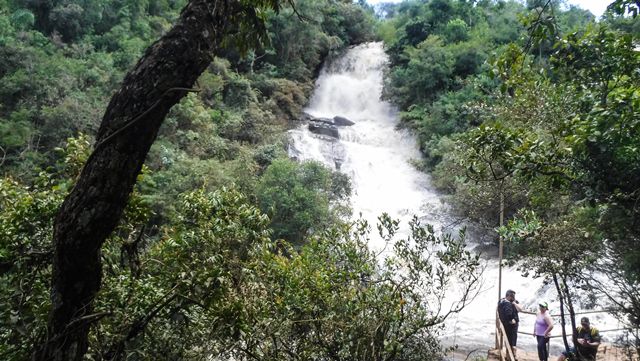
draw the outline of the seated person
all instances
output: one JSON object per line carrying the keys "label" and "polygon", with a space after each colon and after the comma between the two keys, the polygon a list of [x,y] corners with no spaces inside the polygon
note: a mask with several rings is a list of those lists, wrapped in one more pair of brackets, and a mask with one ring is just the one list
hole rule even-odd
{"label": "seated person", "polygon": [[570,357],[570,355],[575,355],[578,359],[585,360],[595,360],[597,351],[601,340],[599,332],[595,327],[591,327],[588,317],[582,317],[581,322],[581,326],[576,327],[577,339],[577,344],[568,350],[563,352],[561,356],[559,356],[558,361],[563,361]]}

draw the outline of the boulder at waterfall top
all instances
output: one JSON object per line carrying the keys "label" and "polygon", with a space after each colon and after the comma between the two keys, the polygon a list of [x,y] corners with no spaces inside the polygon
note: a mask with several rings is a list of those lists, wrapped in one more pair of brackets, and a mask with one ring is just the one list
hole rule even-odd
{"label": "boulder at waterfall top", "polygon": [[306,122],[314,120],[315,117],[306,112],[302,112],[299,119],[302,122]]}
{"label": "boulder at waterfall top", "polygon": [[309,131],[313,133],[327,136],[339,139],[339,134],[338,130],[334,125],[328,124],[322,122],[318,122],[312,121],[308,126]]}
{"label": "boulder at waterfall top", "polygon": [[315,118],[311,119],[311,122],[314,122],[321,123],[334,126],[336,125],[333,120],[334,119],[329,118],[319,117],[320,118]]}
{"label": "boulder at waterfall top", "polygon": [[315,122],[324,123],[329,125],[340,126],[351,126],[356,123],[347,118],[342,116],[335,116],[332,118],[319,117],[315,117],[309,113],[303,112],[300,117],[299,120],[303,122]]}
{"label": "boulder at waterfall top", "polygon": [[344,117],[340,116],[335,116],[333,119],[333,124],[339,126],[351,126],[355,124],[354,122]]}
{"label": "boulder at waterfall top", "polygon": [[336,116],[333,118],[314,117],[307,113],[303,113],[300,120],[309,122],[308,129],[313,133],[327,136],[339,139],[339,135],[338,126],[350,126],[356,124],[348,119],[344,117],[340,116]]}

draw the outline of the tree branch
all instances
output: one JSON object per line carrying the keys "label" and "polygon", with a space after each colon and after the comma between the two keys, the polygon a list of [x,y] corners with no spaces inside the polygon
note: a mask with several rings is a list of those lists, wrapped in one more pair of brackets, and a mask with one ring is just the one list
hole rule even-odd
{"label": "tree branch", "polygon": [[143,332],[149,323],[158,313],[178,296],[178,292],[175,292],[178,286],[176,285],[164,295],[153,305],[148,313],[144,316],[139,318],[132,323],[126,336],[121,339],[111,346],[104,355],[105,360],[120,360],[124,352],[127,342],[133,339]]}

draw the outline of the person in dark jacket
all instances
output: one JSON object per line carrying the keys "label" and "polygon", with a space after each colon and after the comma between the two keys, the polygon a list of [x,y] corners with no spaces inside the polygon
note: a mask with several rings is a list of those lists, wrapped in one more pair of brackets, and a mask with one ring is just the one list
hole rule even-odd
{"label": "person in dark jacket", "polygon": [[523,310],[522,309],[515,297],[515,291],[511,290],[507,290],[504,298],[499,301],[498,306],[498,312],[500,320],[505,330],[509,344],[512,348],[514,356],[516,355],[517,334],[519,322],[518,312]]}

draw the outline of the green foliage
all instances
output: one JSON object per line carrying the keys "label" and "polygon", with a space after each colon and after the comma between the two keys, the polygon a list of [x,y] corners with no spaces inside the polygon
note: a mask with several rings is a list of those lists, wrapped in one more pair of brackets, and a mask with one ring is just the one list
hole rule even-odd
{"label": "green foliage", "polygon": [[[252,285],[242,281],[252,252],[261,244],[268,249],[277,249],[269,240],[268,218],[249,202],[244,194],[255,195],[259,174],[284,154],[282,134],[299,115],[311,91],[313,78],[325,57],[353,43],[372,39],[373,17],[365,8],[347,2],[309,1],[297,8],[310,22],[299,19],[290,8],[278,9],[279,1],[243,1],[229,22],[237,28],[226,40],[229,59],[218,58],[198,82],[201,92],[187,96],[170,114],[139,180],[141,188],[133,193],[121,222],[102,249],[103,287],[96,301],[88,358],[123,357],[127,359],[201,359],[230,349],[227,344],[239,338],[246,328],[242,310],[251,308],[238,295]],[[186,1],[146,1],[120,0],[44,1],[0,1],[0,75],[3,85],[0,95],[0,144],[2,171],[0,209],[0,307],[0,353],[3,359],[23,360],[46,332],[49,295],[52,225],[58,206],[74,182],[90,152],[90,139],[111,95],[126,72],[152,41],[167,31]],[[349,191],[347,178],[317,167],[300,166],[307,173],[299,180],[314,189],[320,202],[311,211],[322,215],[322,223],[311,217],[313,227],[325,227],[337,220]],[[252,59],[237,56],[259,43],[267,47],[256,50]],[[273,47],[266,43],[267,28],[273,38]],[[208,190],[223,188],[215,194]]]}
{"label": "green foliage", "polygon": [[[147,160],[151,173],[143,178],[144,198],[154,202],[154,223],[163,223],[176,207],[175,200],[178,194],[200,187],[209,189],[234,184],[245,193],[254,194],[258,175],[274,158],[283,155],[273,150],[282,148],[284,132],[295,123],[313,88],[313,78],[325,57],[353,43],[371,39],[373,35],[373,16],[368,10],[356,4],[328,1],[296,2],[299,18],[289,4],[273,11],[263,8],[281,4],[273,1],[242,2],[234,19],[229,19],[239,28],[251,28],[250,34],[233,36],[227,39],[228,45],[242,45],[226,48],[226,58],[218,57],[198,81],[199,93],[189,95],[171,111]],[[110,97],[126,72],[138,59],[146,47],[168,30],[186,1],[81,0],[73,1],[45,1],[17,0],[0,7],[0,76],[3,84],[0,95],[0,152],[3,176],[9,174],[30,184],[38,171],[56,166],[55,149],[62,148],[66,140],[81,134],[93,135]],[[241,48],[255,45],[256,40],[263,43],[241,59]],[[272,41],[264,42],[267,29]],[[266,28],[252,20],[266,21]]]}
{"label": "green foliage", "polygon": [[286,156],[284,149],[281,145],[273,144],[275,145],[268,145],[258,148],[253,158],[258,165],[264,169],[277,159],[282,158]]}
{"label": "green foliage", "polygon": [[615,0],[608,6],[607,10],[615,13],[621,15],[630,14],[633,18],[637,17],[640,7],[637,2],[629,0]]}
{"label": "green foliage", "polygon": [[270,17],[268,23],[268,31],[270,32],[273,51],[268,50],[257,52],[257,56],[261,58],[256,65],[264,68],[268,63],[274,66],[273,70],[281,77],[285,77],[297,81],[308,81],[315,76],[324,58],[331,53],[338,53],[345,45],[363,42],[373,38],[373,15],[360,6],[346,2],[324,0],[320,1],[304,0],[295,2],[295,9],[286,6],[277,16]]}
{"label": "green foliage", "polygon": [[21,109],[20,111],[12,113],[10,119],[5,121],[0,121],[0,135],[4,149],[16,147],[24,147],[32,137],[33,130],[29,121],[29,112],[25,109]]}
{"label": "green foliage", "polygon": [[56,31],[60,32],[63,41],[68,42],[73,40],[82,35],[83,23],[82,25],[84,9],[78,4],[71,3],[67,4],[61,4],[53,8],[48,15],[50,21],[53,25]]}
{"label": "green foliage", "polygon": [[[126,355],[142,354],[150,358],[177,358],[194,357],[212,352],[201,348],[235,336],[239,326],[238,309],[243,303],[229,302],[229,298],[236,294],[238,285],[242,280],[241,273],[250,249],[268,240],[267,217],[256,208],[248,204],[245,197],[236,191],[223,189],[214,193],[198,190],[181,195],[179,201],[178,216],[165,231],[163,237],[152,243],[146,251],[138,247],[138,274],[122,269],[120,277],[111,279],[110,287],[105,287],[98,302],[111,309],[118,298],[127,303],[117,308],[113,318],[102,323],[98,334],[113,342],[126,335],[129,329],[122,329],[122,324],[133,328],[137,320],[143,319],[162,302],[167,302],[156,317],[151,319],[145,330],[146,337],[133,340],[120,351]],[[100,344],[96,343],[96,351],[100,351]]]}
{"label": "green foliage", "polygon": [[430,169],[436,166],[441,159],[434,148],[441,137],[462,132],[481,123],[468,103],[490,98],[495,88],[499,85],[495,79],[489,79],[481,73],[486,69],[485,64],[490,52],[519,37],[523,33],[515,14],[524,8],[516,2],[482,2],[474,6],[465,2],[442,0],[424,4],[413,3],[398,7],[395,17],[385,22],[386,34],[384,38],[391,61],[391,68],[386,79],[384,93],[387,98],[399,106],[402,112],[402,120],[418,134],[422,151],[426,157],[426,167]]}
{"label": "green foliage", "polygon": [[485,78],[479,78],[478,80],[468,84],[458,91],[447,92],[425,108],[418,106],[411,106],[407,112],[401,112],[401,121],[416,131],[420,142],[420,146],[425,158],[425,165],[427,169],[433,169],[443,158],[436,147],[441,137],[461,132],[479,123],[478,110],[483,105],[477,106],[473,103],[483,101],[486,97],[480,88],[493,85]]}
{"label": "green foliage", "polygon": [[25,31],[30,29],[34,25],[35,19],[33,13],[25,9],[20,9],[16,11],[11,15],[11,22],[14,28],[18,30]]}
{"label": "green foliage", "polygon": [[79,175],[84,165],[90,154],[90,141],[88,136],[84,134],[80,134],[77,138],[68,138],[64,148],[57,148],[55,149],[60,155],[61,160],[57,163],[57,178],[64,180],[72,180]]}
{"label": "green foliage", "polygon": [[[105,91],[110,88],[113,80],[112,65],[108,60],[95,55],[89,55],[79,58],[66,57],[62,52],[55,51],[47,41],[43,46],[36,44],[11,44],[3,49],[4,60],[0,66],[4,86],[0,92],[3,106],[0,110],[0,145],[7,153],[5,166],[19,174],[27,157],[33,154],[48,155],[53,148],[61,146],[66,139],[80,132],[88,133],[92,132],[101,114],[107,95]],[[39,162],[29,166],[43,168],[53,160],[47,155]],[[26,36],[28,41],[37,39],[37,33],[31,32]]]}
{"label": "green foliage", "polygon": [[[581,37],[572,35],[559,45],[555,65],[557,71],[569,76],[561,78],[580,99],[580,110],[564,123],[564,133],[576,160],[573,167],[585,186],[584,194],[588,199],[607,206],[615,216],[602,218],[601,226],[608,230],[622,252],[637,240],[636,219],[640,216],[635,207],[639,169],[638,165],[640,140],[637,135],[640,128],[640,122],[637,113],[640,106],[638,87],[640,80],[636,71],[640,58],[634,48],[632,35],[612,31],[604,27],[590,29]],[[640,271],[640,263],[629,260],[628,266],[636,273]],[[562,55],[568,59],[566,63],[556,62]]]}
{"label": "green foliage", "polygon": [[[476,220],[490,228],[497,224],[499,193],[505,194],[505,212],[508,219],[522,209],[534,211],[539,220],[538,235],[530,237],[531,242],[519,243],[514,240],[508,251],[531,262],[524,266],[543,271],[544,260],[558,264],[575,260],[559,260],[555,254],[567,254],[572,243],[592,243],[591,249],[597,250],[602,239],[614,240],[612,248],[621,251],[622,267],[632,279],[637,272],[636,253],[627,251],[637,240],[635,226],[638,214],[628,202],[635,198],[631,184],[637,183],[636,130],[634,113],[637,84],[636,73],[638,57],[631,44],[632,35],[615,32],[605,26],[579,25],[568,18],[575,9],[566,14],[555,10],[561,20],[559,30],[581,26],[580,32],[570,34],[555,44],[555,53],[549,61],[542,58],[551,52],[551,42],[559,29],[548,28],[558,25],[553,18],[529,14],[531,40],[522,47],[515,44],[508,47],[494,60],[493,81],[499,81],[503,94],[496,94],[486,83],[475,89],[490,90],[460,103],[468,120],[454,127],[444,119],[461,117],[456,113],[443,117],[439,110],[442,99],[425,106],[413,104],[402,118],[419,131],[429,167],[435,167],[435,181],[438,186],[453,193],[451,200],[461,214]],[[596,205],[598,216],[584,217],[584,199]],[[442,137],[478,124],[482,125],[459,136]],[[554,247],[536,244],[537,240],[550,239],[557,243]],[[526,51],[543,47],[534,59]],[[527,225],[512,224],[516,230]],[[567,270],[564,276],[577,277]]]}
{"label": "green foliage", "polygon": [[305,162],[301,164],[285,159],[280,159],[272,162],[261,177],[257,185],[256,194],[260,208],[270,217],[275,239],[283,239],[293,244],[298,245],[302,244],[310,233],[317,232],[329,225],[347,212],[346,204],[351,192],[348,178],[339,173],[333,172],[316,162]]}
{"label": "green foliage", "polygon": [[448,42],[453,43],[464,41],[468,40],[469,35],[468,32],[469,31],[468,26],[464,20],[460,19],[453,19],[448,22],[444,31],[444,34]]}
{"label": "green foliage", "polygon": [[574,5],[570,5],[566,12],[557,13],[557,27],[562,33],[566,34],[570,34],[575,32],[579,32],[588,27],[588,25],[594,22],[595,16],[587,10],[581,8]]}
{"label": "green foliage", "polygon": [[[578,278],[587,265],[592,264],[599,256],[600,251],[599,243],[588,230],[577,226],[579,213],[556,220],[550,224],[545,224],[534,212],[523,211],[506,226],[498,230],[509,248],[512,259],[519,260],[521,268],[525,270],[531,270],[535,276],[549,276],[555,274],[561,274],[566,277]],[[580,208],[575,210],[580,213]]]}
{"label": "green foliage", "polygon": [[[308,243],[298,249],[270,239],[269,219],[236,190],[223,188],[213,193],[200,189],[179,195],[176,215],[154,236],[140,228],[149,218],[148,207],[137,194],[133,196],[117,231],[110,237],[102,251],[104,269],[103,286],[95,303],[96,320],[90,332],[88,358],[95,359],[107,357],[122,358],[176,359],[232,356],[236,359],[291,359],[306,355],[310,358],[325,358],[335,354],[359,360],[392,356],[408,360],[434,358],[442,353],[436,338],[444,320],[464,307],[478,290],[479,257],[467,251],[463,239],[446,236],[437,237],[431,227],[422,227],[415,218],[410,224],[411,237],[395,243],[395,255],[381,263],[369,249],[369,226],[365,223],[318,229]],[[23,360],[45,331],[48,308],[52,221],[65,193],[53,176],[43,174],[40,183],[32,187],[25,187],[7,178],[0,181],[0,253],[1,323],[2,354],[9,360]],[[60,150],[66,174],[71,174],[79,159],[86,157],[87,143],[86,137],[70,140],[67,148]],[[316,164],[301,165],[302,177],[315,187],[326,186],[327,170]],[[398,222],[382,215],[378,228],[382,239],[389,243],[398,230]],[[461,291],[460,301],[444,309],[442,299],[454,283]],[[344,184],[334,184],[334,197],[344,197]]]}
{"label": "green foliage", "polygon": [[390,75],[388,86],[393,88],[392,100],[400,103],[401,107],[405,108],[412,104],[419,103],[435,99],[437,93],[448,89],[451,79],[453,63],[454,61],[450,53],[445,49],[444,44],[440,38],[436,36],[431,36],[414,47],[407,47],[405,50],[405,56],[408,61],[406,67],[393,69]]}
{"label": "green foliage", "polygon": [[[160,140],[152,149],[147,163],[154,171],[145,181],[143,187],[149,191],[148,199],[153,199],[159,215],[175,212],[174,200],[177,195],[194,188],[205,187],[209,189],[234,184],[247,194],[254,194],[258,175],[277,157],[282,156],[282,134],[299,114],[311,88],[311,84],[276,77],[265,71],[245,74],[232,70],[233,64],[218,57],[198,81],[202,91],[198,94],[189,94],[172,110],[161,131]],[[269,154],[263,152],[269,148]]]}
{"label": "green foliage", "polygon": [[[60,162],[55,172],[41,172],[31,185],[24,185],[8,177],[0,178],[0,287],[3,291],[0,301],[2,308],[0,315],[0,337],[3,345],[0,351],[3,356],[11,360],[20,360],[28,358],[33,346],[39,342],[45,333],[50,303],[49,294],[53,248],[51,242],[53,231],[53,221],[66,193],[73,184],[89,154],[89,143],[86,135],[81,137],[68,139],[66,146],[57,150],[60,157]],[[126,208],[125,215],[111,241],[116,244],[123,237],[127,237],[133,229],[147,222],[149,215],[148,207],[135,192]]]}
{"label": "green foliage", "polygon": [[[483,179],[479,178],[475,179],[470,177],[476,174],[470,172],[463,164],[468,160],[460,156],[467,150],[464,144],[456,136],[454,139],[442,138],[436,147],[436,151],[442,155],[442,161],[433,169],[434,182],[435,186],[449,193],[448,202],[453,205],[453,210],[460,216],[468,219],[479,228],[481,235],[485,241],[495,242],[496,238],[495,229],[500,220],[500,198],[504,196],[504,217],[509,220],[519,209],[529,204],[529,197],[531,193],[528,185],[511,177],[496,181],[489,178]],[[549,187],[546,191],[553,192]],[[557,197],[557,193],[552,195]]]}
{"label": "green foliage", "polygon": [[[438,357],[441,351],[437,342],[437,336],[442,322],[472,295],[477,285],[473,271],[478,265],[478,258],[463,250],[461,240],[448,237],[436,238],[431,228],[422,228],[415,219],[411,224],[411,238],[397,242],[395,247],[396,255],[381,263],[366,246],[369,238],[368,225],[360,223],[353,226],[326,230],[315,235],[312,241],[297,251],[288,247],[286,256],[275,253],[269,248],[260,248],[249,269],[248,280],[253,285],[238,296],[245,299],[247,328],[240,341],[249,348],[244,351],[250,355],[259,355],[259,359],[278,359],[289,360],[300,356],[316,359],[343,357],[355,360],[386,359],[420,360]],[[468,291],[452,309],[439,309],[446,285],[461,275],[462,289]],[[382,215],[378,229],[387,241],[397,232],[398,222]]]}
{"label": "green foliage", "polygon": [[476,181],[501,181],[511,176],[519,176],[526,179],[541,174],[551,174],[562,171],[555,168],[558,163],[557,158],[562,157],[562,154],[557,154],[555,148],[551,148],[535,135],[520,129],[506,128],[499,122],[490,126],[484,124],[477,128],[465,133],[461,141],[464,147],[460,165],[466,168],[468,177]]}
{"label": "green foliage", "polygon": [[231,107],[245,108],[250,103],[256,101],[256,94],[252,91],[249,80],[240,76],[231,74],[226,81],[223,93],[223,99],[225,103]]}
{"label": "green foliage", "polygon": [[443,151],[440,144],[432,145],[437,154],[443,154],[441,163],[435,167],[435,184],[452,193],[451,199],[462,214],[466,215],[492,230],[498,223],[500,193],[505,196],[505,215],[508,219],[523,207],[530,207],[545,217],[557,217],[560,209],[566,207],[570,192],[567,188],[576,176],[566,168],[567,158],[571,157],[571,150],[555,133],[561,131],[561,125],[557,123],[557,119],[567,118],[573,109],[572,95],[543,81],[532,83],[519,83],[516,97],[494,95],[488,104],[483,100],[467,104],[469,117],[482,125],[454,137],[452,142]]}
{"label": "green foliage", "polygon": [[43,173],[38,184],[32,187],[24,186],[9,178],[0,179],[0,288],[2,292],[0,298],[0,337],[1,341],[0,352],[7,360],[21,360],[27,357],[32,347],[46,330],[46,322],[50,305],[48,296],[51,255],[51,236],[55,214],[64,194],[52,187],[51,179]]}

